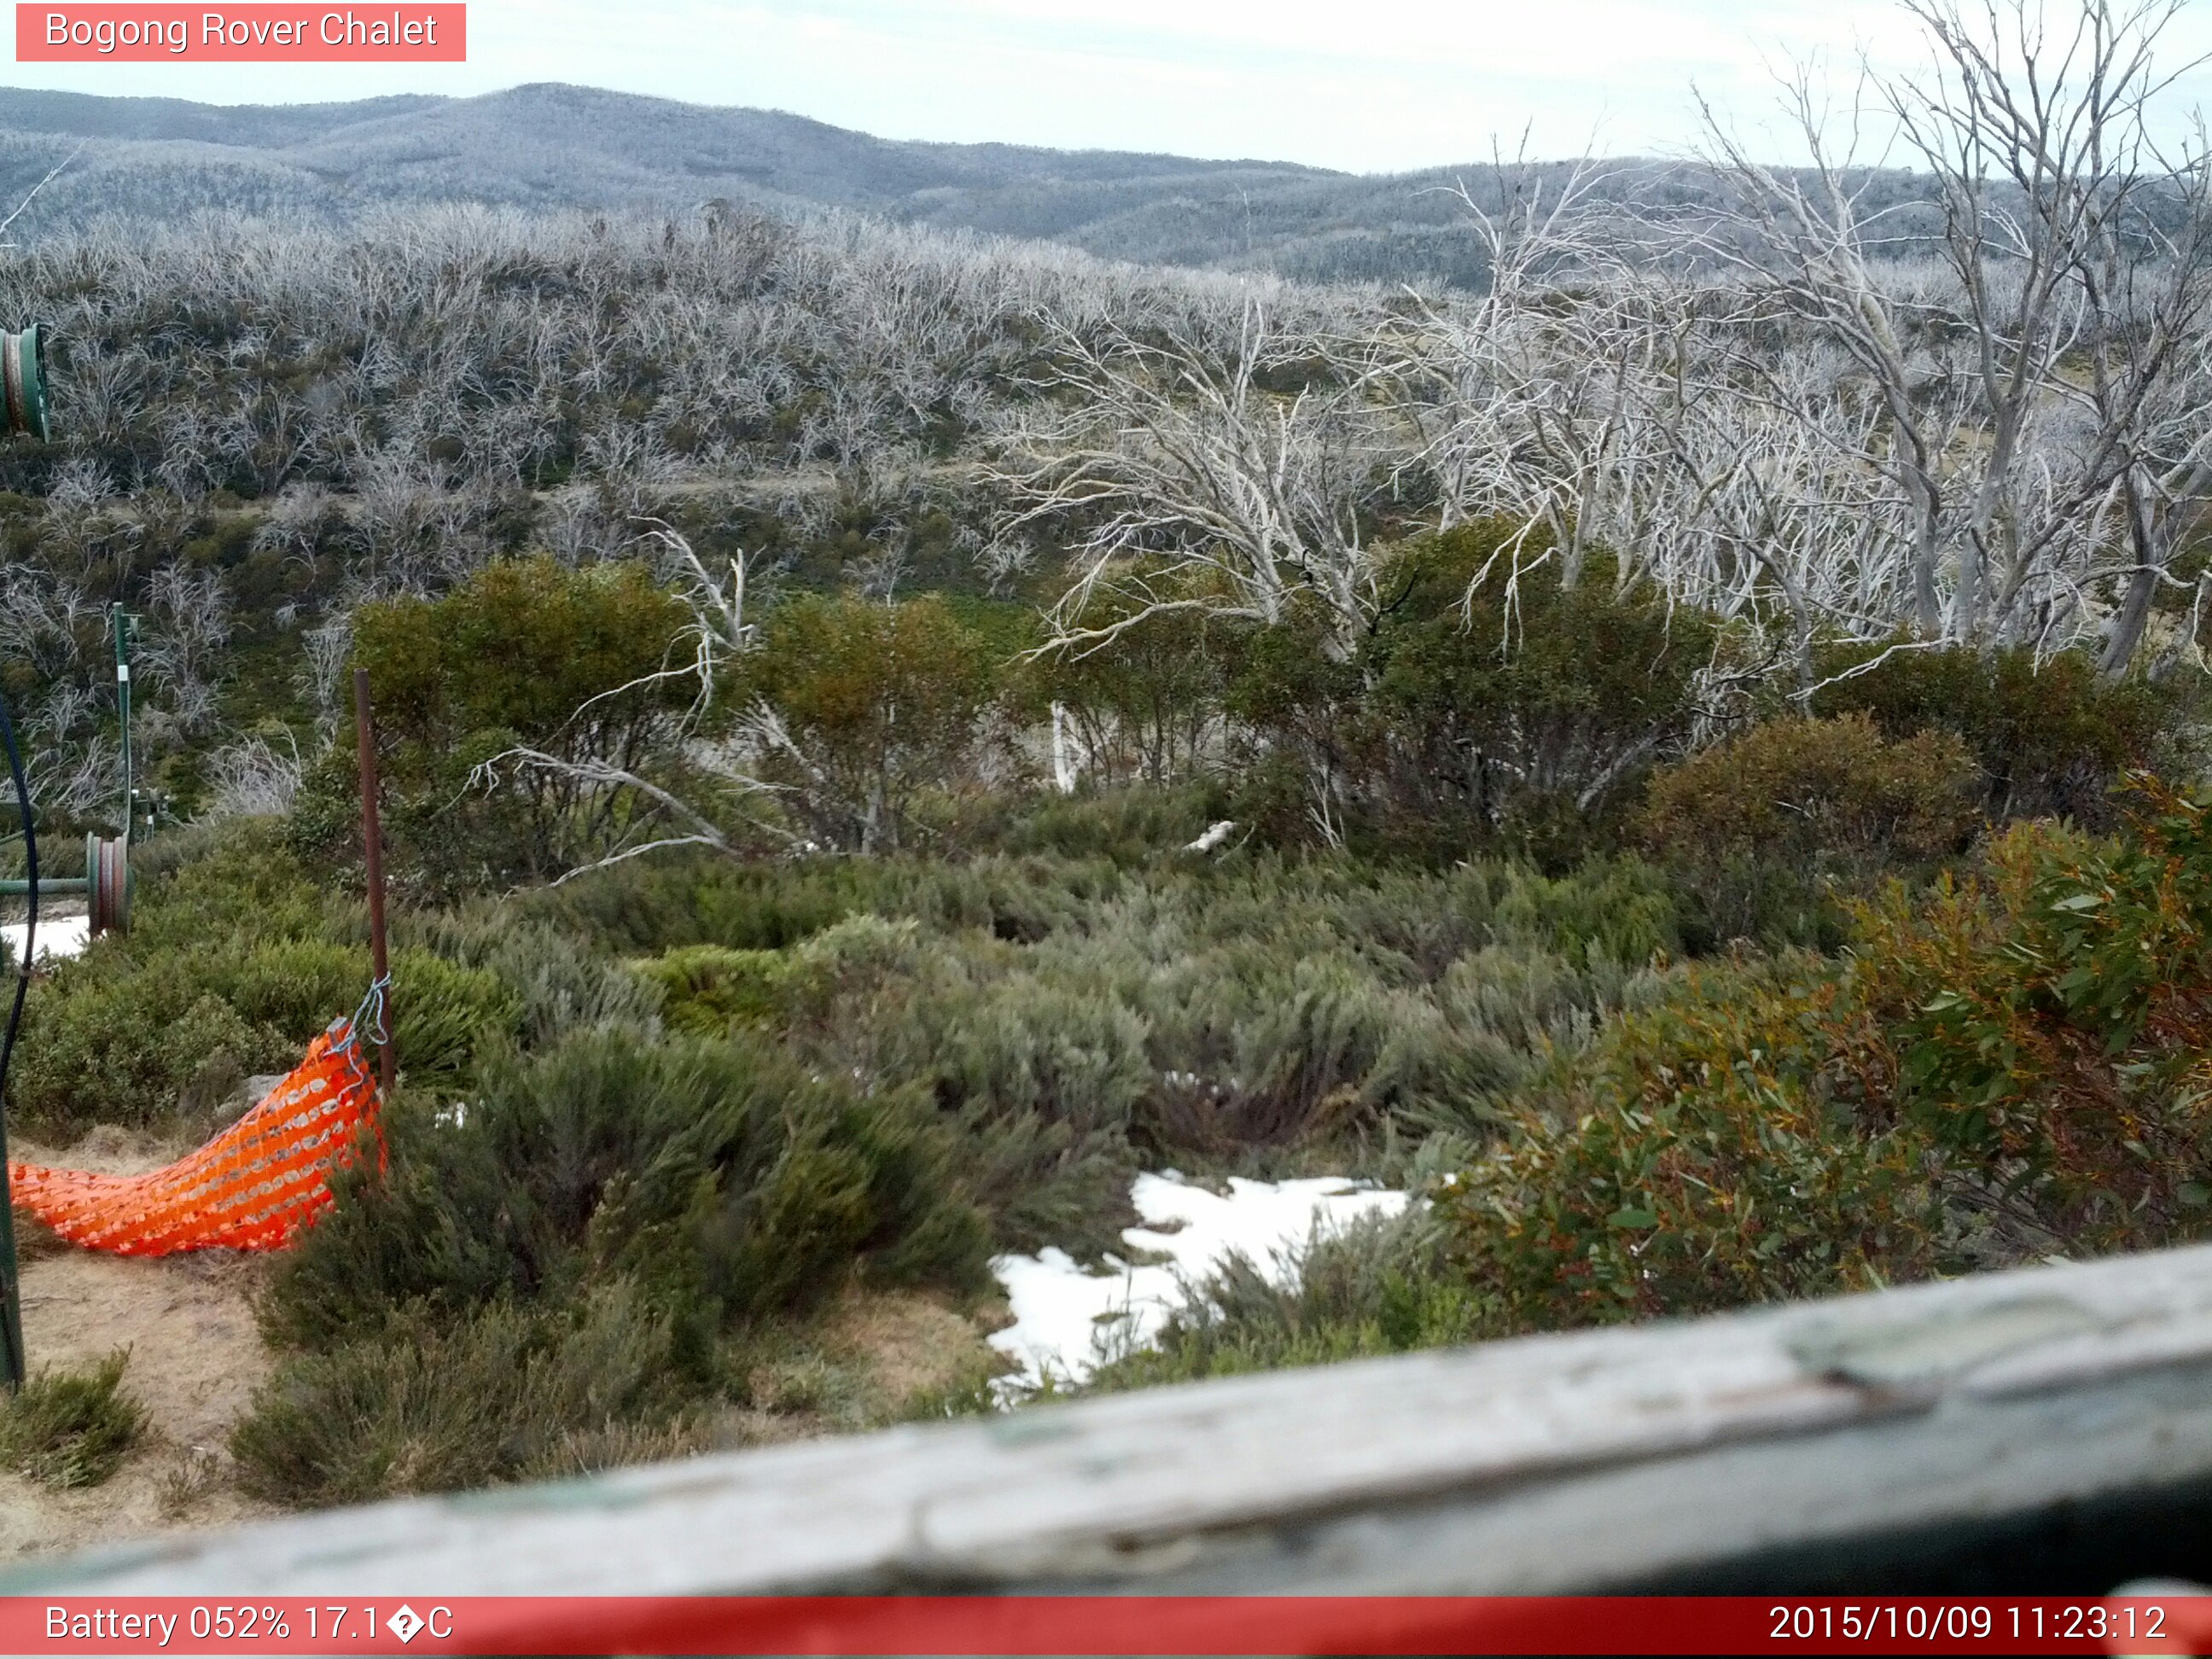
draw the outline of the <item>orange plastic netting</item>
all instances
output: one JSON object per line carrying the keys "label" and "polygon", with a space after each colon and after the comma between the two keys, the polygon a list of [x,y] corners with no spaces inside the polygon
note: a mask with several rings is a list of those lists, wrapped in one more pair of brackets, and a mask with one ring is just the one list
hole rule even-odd
{"label": "orange plastic netting", "polygon": [[213,1247],[258,1250],[282,1248],[331,1203],[330,1170],[351,1160],[364,1125],[376,1136],[380,1164],[383,1156],[376,1085],[354,1038],[356,1019],[339,1018],[310,1046],[300,1065],[233,1127],[175,1164],[140,1176],[115,1176],[10,1163],[9,1173],[16,1205],[33,1212],[61,1237],[88,1248],[125,1255],[153,1255]]}

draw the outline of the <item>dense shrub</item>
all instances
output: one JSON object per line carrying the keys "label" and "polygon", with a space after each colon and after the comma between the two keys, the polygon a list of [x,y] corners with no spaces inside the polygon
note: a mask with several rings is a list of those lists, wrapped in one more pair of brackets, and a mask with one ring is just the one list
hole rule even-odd
{"label": "dense shrub", "polygon": [[304,1043],[340,1013],[350,1013],[367,989],[368,956],[360,947],[328,937],[279,938],[253,946],[232,957],[210,963],[212,986],[245,1019],[275,1029],[289,1040]]}
{"label": "dense shrub", "polygon": [[915,920],[929,930],[979,930],[1006,939],[1036,939],[1062,928],[1078,927],[1092,905],[1124,888],[1124,874],[1108,860],[985,858],[963,861],[813,857],[740,865],[727,860],[676,857],[618,865],[522,901],[526,912],[581,931],[595,941],[627,952],[654,953],[684,945],[713,944],[743,949],[775,949],[793,944],[850,917],[864,915]]}
{"label": "dense shrub", "polygon": [[[364,922],[356,910],[319,891],[299,861],[266,829],[249,826],[142,881],[132,933],[101,939],[79,958],[54,965],[29,1000],[14,1103],[40,1133],[64,1139],[98,1121],[199,1132],[206,1113],[250,1074],[289,1070],[310,1039],[360,1004],[372,975]],[[397,1053],[408,1085],[447,1094],[462,1087],[479,1053],[522,1034],[529,1008],[524,989],[494,968],[470,967],[425,949],[404,947],[393,953],[394,1007],[405,1009]],[[500,965],[526,980],[546,972],[544,962],[507,956]]]}
{"label": "dense shrub", "polygon": [[144,963],[168,951],[206,948],[239,939],[258,941],[319,936],[333,928],[334,915],[328,893],[310,874],[311,866],[293,855],[284,842],[281,824],[234,819],[211,835],[191,832],[161,836],[132,851],[132,862],[141,884],[134,901],[131,932],[126,936],[109,935],[93,945],[93,953]]}
{"label": "dense shrub", "polygon": [[330,1503],[566,1474],[684,1449],[699,1412],[743,1381],[724,1356],[859,1275],[880,1285],[980,1285],[989,1240],[952,1132],[908,1089],[870,1097],[811,1073],[757,1036],[709,1040],[618,1020],[582,1028],[537,1054],[510,1054],[483,1066],[469,1097],[443,1107],[412,1091],[387,1110],[388,1173],[345,1175],[335,1209],[278,1261],[261,1308],[270,1338],[291,1351],[236,1431],[234,1445],[247,1489],[286,1502]]}
{"label": "dense shrub", "polygon": [[1894,1021],[1903,1113],[1950,1156],[1973,1204],[2020,1249],[2113,1249],[2157,1246],[2212,1231],[2212,851],[2206,805],[2147,781],[2121,834],[2095,840],[2042,826],[2021,826],[1996,842],[1983,876],[1917,905],[1898,899],[1872,915],[1856,972]]}
{"label": "dense shrub", "polygon": [[834,1080],[819,1080],[759,1042],[646,1038],[618,1030],[577,1034],[543,1054],[491,1065],[477,1096],[455,1110],[402,1109],[389,1114],[390,1176],[346,1182],[334,1211],[280,1261],[265,1310],[271,1334],[289,1344],[330,1349],[422,1305],[453,1316],[501,1297],[573,1299],[609,1277],[629,1276],[672,1322],[688,1364],[704,1369],[715,1335],[727,1325],[789,1310],[842,1280],[858,1261],[882,1282],[974,1284],[988,1247],[981,1221],[966,1196],[951,1141],[908,1095],[865,1099]]}
{"label": "dense shrub", "polygon": [[1835,864],[1861,873],[1943,856],[1958,851],[1975,823],[1978,774],[1963,743],[1948,731],[1924,731],[1892,742],[1863,714],[1822,720],[1772,720],[1653,775],[1636,828],[1650,848],[1711,866],[1734,856],[1760,854],[1802,865]]}
{"label": "dense shrub", "polygon": [[218,1102],[250,1074],[288,1068],[298,1056],[293,1042],[270,1025],[250,1024],[223,998],[198,986],[186,975],[107,970],[105,963],[57,977],[33,1000],[10,1082],[27,1126],[46,1136],[65,1139],[99,1121],[143,1127],[191,1119]]}
{"label": "dense shrub", "polygon": [[1200,608],[1166,610],[1145,617],[1136,583],[1108,581],[1082,612],[1080,626],[1101,636],[1040,658],[1027,666],[1018,681],[1028,717],[1048,722],[1059,704],[1068,757],[1083,777],[1113,786],[1138,780],[1158,786],[1196,773],[1220,742],[1227,666],[1224,625]]}
{"label": "dense shrub", "polygon": [[1136,1104],[1148,1089],[1143,1025],[1127,1010],[1006,970],[1018,955],[995,938],[923,946],[913,923],[850,917],[785,951],[740,951],[709,945],[684,947],[637,963],[638,971],[663,991],[663,1016],[672,1028],[714,1035],[744,1030],[779,1031],[886,1090],[920,1085],[960,1135],[967,1185],[991,1216],[998,1240],[1028,1249],[1052,1242],[1079,1249],[1108,1249],[1128,1215],[1127,1194],[1136,1161],[1127,1134]]}
{"label": "dense shrub", "polygon": [[581,723],[617,756],[631,754],[658,705],[688,702],[688,688],[647,688],[617,696],[605,695],[660,666],[688,616],[680,601],[654,584],[645,564],[629,561],[569,567],[543,556],[489,563],[441,598],[404,596],[362,606],[354,617],[354,662],[371,673],[380,737],[397,745],[451,745],[471,732],[507,729],[534,739],[568,726],[586,699],[599,699]]}
{"label": "dense shrub", "polygon": [[1143,1021],[1124,1005],[1012,968],[1011,946],[980,943],[969,951],[936,951],[848,1013],[834,1041],[842,1052],[860,1054],[882,1079],[912,1078],[927,1085],[939,1109],[960,1127],[968,1176],[993,1217],[996,1236],[1016,1249],[1035,1249],[1050,1243],[1083,1253],[1113,1247],[1121,1224],[1133,1219],[1127,1195],[1138,1164],[1130,1133],[1140,1104],[1154,1087]]}
{"label": "dense shrub", "polygon": [[[266,985],[281,979],[282,967],[266,975],[246,966],[265,951],[279,964],[313,957],[319,974],[334,918],[301,869],[264,829],[243,827],[193,859],[140,881],[132,933],[96,940],[80,957],[53,965],[27,1000],[24,1031],[15,1060],[13,1105],[40,1133],[65,1139],[97,1121],[148,1127],[193,1118],[252,1073],[286,1068],[297,1058],[297,1042],[356,1004],[368,981],[366,951],[358,954],[352,979],[316,1017],[301,1013],[305,990],[241,1009],[227,994],[238,977]],[[298,1014],[304,1032],[280,1021]]]}
{"label": "dense shrub", "polygon": [[1824,684],[1814,700],[1814,713],[1826,716],[1863,712],[1894,740],[1931,730],[1948,731],[1964,742],[1982,771],[1986,815],[1997,819],[2059,815],[2091,827],[2110,828],[2117,820],[2109,793],[2131,769],[2193,763],[2193,682],[2112,681],[2100,678],[2087,655],[2070,651],[2042,659],[2027,646],[1983,652],[1969,647],[1932,648],[1909,645],[1832,647],[1821,658]]}
{"label": "dense shrub", "polygon": [[1234,661],[1231,709],[1302,764],[1278,779],[1277,833],[1312,827],[1429,853],[1452,853],[1503,841],[1565,863],[1588,849],[1591,829],[1632,797],[1644,768],[1689,734],[1696,676],[1710,660],[1716,631],[1711,620],[1670,606],[1661,593],[1620,583],[1606,560],[1591,560],[1571,586],[1513,526],[1484,520],[1406,544],[1382,570],[1389,600],[1349,660],[1334,659],[1323,647],[1319,616],[1253,634]]}
{"label": "dense shrub", "polygon": [[[449,1090],[462,1082],[479,1048],[513,1036],[520,1018],[520,999],[495,973],[460,966],[428,951],[404,949],[393,954],[392,1007],[405,1010],[404,1039],[396,1044],[397,1058],[410,1085]],[[342,1014],[351,1014],[366,991],[369,971],[367,952],[360,945],[315,939],[282,940],[252,948],[232,960],[208,964],[208,984],[246,1019],[276,1030],[296,1049]]]}
{"label": "dense shrub", "polygon": [[948,815],[942,827],[948,840],[969,855],[1044,855],[1071,860],[1107,860],[1124,870],[1181,858],[1188,844],[1212,823],[1233,814],[1230,786],[1218,777],[1164,787],[1139,785],[1095,787],[1086,781],[1070,795],[1053,792],[1019,796],[1001,793],[978,799],[969,811]]}
{"label": "dense shrub", "polygon": [[1363,1168],[1398,1136],[1491,1122],[1493,1097],[1525,1080],[1544,1053],[1586,1043],[1605,1014],[1645,995],[1653,957],[1680,949],[1673,902],[1656,868],[1626,860],[1558,879],[1486,861],[1434,875],[1240,856],[1224,862],[1172,859],[1145,870],[995,860],[958,867],[897,861],[805,861],[765,870],[611,871],[563,890],[563,909],[631,941],[669,931],[689,941],[722,918],[738,940],[773,939],[763,919],[828,916],[865,898],[889,914],[849,915],[780,947],[687,942],[635,963],[672,1025],[709,1035],[744,1029],[777,1036],[823,1068],[884,1091],[919,1085],[960,1133],[974,1188],[1004,1243],[1109,1249],[1127,1218],[1127,1183],[1139,1159],[1231,1164],[1322,1157]]}
{"label": "dense shrub", "polygon": [[[402,968],[418,952],[489,975],[502,990],[495,1002],[511,1001],[515,1010],[512,1035],[526,1049],[541,1049],[574,1030],[623,1028],[649,1036],[658,1026],[659,994],[617,962],[593,951],[576,932],[521,915],[513,905],[480,902],[462,911],[408,915],[398,920],[394,935],[410,943],[398,958]],[[403,1065],[418,1057],[417,1034],[410,1031]],[[416,989],[403,977],[396,988],[404,999]]]}
{"label": "dense shrub", "polygon": [[2122,832],[2102,839],[2040,825],[2019,825],[1992,843],[1978,873],[1927,894],[1898,887],[1861,915],[1859,942],[1842,968],[1800,957],[1748,968],[1694,969],[1667,1000],[1626,1017],[1585,1054],[1516,1097],[1512,1139],[1444,1182],[1439,1200],[1456,1234],[1455,1262],[1481,1295],[1490,1330],[1543,1328],[1816,1293],[2051,1252],[2152,1248],[2212,1233],[2212,1127],[2204,1054],[2212,1045],[2212,830],[2205,805],[2145,781]]}
{"label": "dense shrub", "polygon": [[739,1026],[768,1027],[785,1012],[784,989],[790,962],[784,951],[740,949],[712,945],[682,946],[638,963],[638,971],[662,995],[661,1013],[670,1029],[702,1035],[720,1035]]}
{"label": "dense shrub", "polygon": [[1925,1139],[1894,1121],[1894,1063],[1876,1024],[1854,1005],[1849,988],[1818,963],[1796,959],[1753,969],[1694,969],[1668,1000],[1623,1018],[1587,1059],[1522,1095],[1510,1141],[1438,1184],[1437,1202],[1455,1232],[1455,1264],[1481,1300],[1487,1334],[1556,1328],[1860,1288],[1924,1273],[1935,1266],[1942,1219],[1924,1168]]}
{"label": "dense shrub", "polygon": [[1761,850],[1747,850],[1708,860],[1670,860],[1669,869],[1680,888],[1680,933],[1685,946],[1694,957],[1711,956],[1751,945],[1774,952],[1805,948],[1832,956],[1846,947],[1853,933],[1851,902],[1881,877],[1867,871],[1856,884],[1832,864],[1781,857]]}
{"label": "dense shrub", "polygon": [[784,802],[822,846],[864,852],[894,849],[902,843],[915,795],[966,778],[978,738],[978,723],[994,690],[997,659],[979,633],[962,623],[945,599],[933,595],[890,605],[848,594],[834,598],[808,595],[789,600],[770,613],[759,647],[744,659],[738,698],[754,700],[773,714],[759,763],[763,775],[785,790]]}
{"label": "dense shrub", "polygon": [[1939,728],[1890,739],[1863,714],[1827,720],[1772,720],[1654,774],[1631,830],[1646,851],[1674,869],[1696,907],[1691,937],[1707,948],[1741,937],[1776,948],[1808,945],[1835,948],[1847,930],[1842,902],[1893,872],[1911,871],[1959,853],[1980,819],[1980,773],[1960,738]]}
{"label": "dense shrub", "polygon": [[[689,613],[635,562],[609,562],[573,569],[544,556],[491,563],[441,599],[407,596],[362,607],[355,619],[353,662],[368,670],[375,702],[390,876],[405,894],[434,900],[556,874],[605,850],[628,826],[620,811],[571,775],[547,768],[501,769],[499,787],[471,787],[475,768],[520,744],[569,762],[591,757],[635,772],[672,743],[672,715],[688,706],[696,688],[683,679],[653,678],[669,661]],[[295,843],[318,858],[359,860],[358,761],[349,728],[309,773],[291,826]]]}

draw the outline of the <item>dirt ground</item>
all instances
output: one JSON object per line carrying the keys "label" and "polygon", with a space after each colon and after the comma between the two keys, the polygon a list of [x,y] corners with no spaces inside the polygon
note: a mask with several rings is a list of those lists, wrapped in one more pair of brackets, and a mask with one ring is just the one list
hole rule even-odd
{"label": "dirt ground", "polygon": [[[31,1369],[85,1369],[119,1347],[130,1350],[123,1388],[148,1410],[149,1428],[116,1475],[98,1487],[60,1492],[0,1468],[0,1559],[87,1547],[175,1528],[219,1524],[267,1512],[235,1490],[227,1445],[229,1428],[270,1366],[250,1307],[260,1263],[229,1251],[139,1260],[103,1255],[64,1246],[18,1212],[25,1345]],[[129,1174],[156,1167],[184,1150],[102,1127],[65,1151],[19,1143],[9,1150],[21,1160]]]}
{"label": "dirt ground", "polygon": [[[112,1257],[67,1246],[18,1212],[25,1337],[31,1368],[87,1369],[120,1346],[131,1353],[122,1386],[148,1410],[149,1429],[118,1472],[99,1487],[60,1492],[0,1468],[0,1560],[93,1547],[175,1528],[220,1525],[276,1512],[237,1491],[228,1448],[229,1433],[271,1366],[251,1304],[264,1262],[234,1252],[201,1252],[155,1260]],[[702,1446],[762,1444],[860,1430],[908,1416],[936,1414],[937,1403],[976,1386],[997,1360],[984,1336],[1007,1316],[1002,1307],[966,1314],[920,1294],[853,1291],[825,1310],[805,1340],[754,1374],[752,1406],[732,1408],[702,1436]],[[187,1150],[103,1126],[66,1150],[17,1143],[10,1151],[20,1160],[127,1174],[156,1168]]]}

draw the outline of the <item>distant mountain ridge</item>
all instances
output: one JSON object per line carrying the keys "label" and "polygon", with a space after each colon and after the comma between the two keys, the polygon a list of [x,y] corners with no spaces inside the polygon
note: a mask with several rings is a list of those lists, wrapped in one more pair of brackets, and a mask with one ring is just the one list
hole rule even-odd
{"label": "distant mountain ridge", "polygon": [[[1467,213],[1448,188],[1461,176],[1495,175],[1488,166],[1367,177],[1282,162],[882,139],[780,111],[702,106],[562,83],[534,83],[468,99],[405,95],[326,105],[222,106],[174,100],[0,88],[0,193],[9,204],[82,142],[84,151],[16,225],[19,236],[99,214],[162,222],[216,208],[341,219],[373,204],[453,200],[538,207],[686,209],[715,197],[746,201],[775,211],[853,209],[904,222],[1059,240],[1103,256],[1151,263],[1269,270],[1307,280],[1480,281],[1484,261]],[[1672,163],[1628,162],[1640,181],[1687,172]]]}
{"label": "distant mountain ridge", "polygon": [[[329,105],[222,106],[178,101],[0,88],[0,131],[15,143],[89,140],[87,152],[49,206],[97,204],[112,173],[160,170],[177,186],[203,168],[211,196],[224,197],[241,169],[266,174],[268,191],[325,211],[396,199],[462,199],[541,204],[611,205],[695,201],[713,195],[760,196],[924,218],[949,195],[988,197],[1012,188],[1078,185],[1245,187],[1336,175],[1286,163],[1199,161],[1170,155],[887,141],[779,111],[709,107],[567,84],[538,83],[468,99],[401,96]],[[210,204],[179,188],[179,211]]]}

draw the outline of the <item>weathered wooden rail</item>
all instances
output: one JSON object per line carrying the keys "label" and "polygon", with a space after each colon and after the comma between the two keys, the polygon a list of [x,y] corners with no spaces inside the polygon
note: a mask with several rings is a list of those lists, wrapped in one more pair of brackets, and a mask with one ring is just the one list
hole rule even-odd
{"label": "weathered wooden rail", "polygon": [[2104,1591],[2126,1577],[2203,1570],[2212,1526],[2212,1247],[2028,1271],[1705,1320],[1551,1337],[1102,1399],[1012,1415],[711,1457],[558,1484],[333,1512],[19,1565],[0,1588],[126,1594],[650,1594],[975,1589],[1528,1593],[1626,1588]]}

